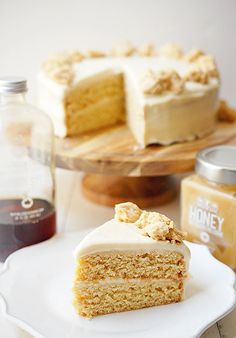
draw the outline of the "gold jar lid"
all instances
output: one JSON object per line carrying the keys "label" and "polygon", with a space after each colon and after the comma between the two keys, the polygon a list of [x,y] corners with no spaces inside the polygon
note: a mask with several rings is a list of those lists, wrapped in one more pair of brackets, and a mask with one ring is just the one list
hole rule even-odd
{"label": "gold jar lid", "polygon": [[224,184],[236,184],[236,146],[229,146],[225,145],[223,146],[217,146],[204,149],[197,154],[195,170],[199,175],[211,181]]}

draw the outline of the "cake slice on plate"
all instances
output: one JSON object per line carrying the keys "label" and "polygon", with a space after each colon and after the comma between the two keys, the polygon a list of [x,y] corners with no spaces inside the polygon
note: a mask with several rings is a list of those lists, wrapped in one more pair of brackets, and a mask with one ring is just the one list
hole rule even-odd
{"label": "cake slice on plate", "polygon": [[80,315],[87,317],[92,317],[109,313],[125,311],[182,301],[184,294],[184,284],[187,274],[190,252],[187,246],[183,243],[184,233],[177,229],[169,218],[156,212],[141,211],[134,203],[128,202],[116,205],[114,218],[90,233],[80,242],[75,251],[76,263],[76,273],[73,290],[75,308]]}

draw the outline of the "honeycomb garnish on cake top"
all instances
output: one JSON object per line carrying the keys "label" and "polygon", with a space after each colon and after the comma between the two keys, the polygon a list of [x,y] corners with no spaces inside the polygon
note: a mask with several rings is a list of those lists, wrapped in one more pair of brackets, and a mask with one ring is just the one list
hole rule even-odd
{"label": "honeycomb garnish on cake top", "polygon": [[191,49],[188,53],[183,56],[183,59],[187,62],[192,63],[197,61],[199,57],[203,56],[204,55],[206,54],[201,50],[197,48],[192,48],[194,49]]}
{"label": "honeycomb garnish on cake top", "polygon": [[118,204],[115,207],[115,219],[120,222],[133,223],[139,228],[142,235],[148,236],[155,240],[160,240],[173,242],[180,243],[186,238],[186,233],[176,228],[173,221],[169,218],[163,214],[156,212],[150,212],[140,209],[136,204],[129,202]]}
{"label": "honeycomb garnish on cake top", "polygon": [[147,57],[155,56],[156,54],[156,50],[154,45],[150,43],[148,44],[146,44],[142,46],[142,47],[138,49],[138,53],[140,56]]}
{"label": "honeycomb garnish on cake top", "polygon": [[[53,122],[56,135],[62,137],[78,136],[110,126],[122,123],[126,123],[138,144],[142,148],[152,144],[168,145],[177,142],[190,141],[204,136],[215,130],[219,97],[220,80],[215,62],[211,56],[195,50],[188,57],[184,56],[181,48],[172,44],[161,46],[155,51],[154,45],[148,44],[141,49],[128,42],[114,46],[112,53],[105,53],[92,49],[88,52],[80,51],[64,53],[45,62],[38,76],[38,103],[42,110],[49,114]],[[146,81],[139,81],[144,77]]]}
{"label": "honeycomb garnish on cake top", "polygon": [[96,58],[105,57],[106,55],[106,53],[102,51],[98,50],[90,50],[87,52],[87,56],[92,58]]}
{"label": "honeycomb garnish on cake top", "polygon": [[[95,229],[84,238],[78,245],[75,250],[76,270],[73,290],[74,294],[74,303],[76,310],[80,315],[91,318],[100,315],[143,308],[153,306],[178,302],[184,299],[184,293],[190,256],[190,252],[180,235],[175,235],[173,221],[167,217],[158,213],[149,212],[142,210],[133,203],[128,202],[116,205],[115,218]],[[145,230],[145,235],[139,232]]]}
{"label": "honeycomb garnish on cake top", "polygon": [[125,42],[116,43],[118,44],[114,45],[111,51],[111,55],[116,56],[127,56],[125,57],[132,56],[136,51],[136,49],[133,44],[129,41],[123,41]]}
{"label": "honeycomb garnish on cake top", "polygon": [[168,43],[164,45],[158,50],[158,54],[161,56],[162,56],[173,59],[181,59],[183,57],[183,53],[182,49],[178,44],[174,43]]}
{"label": "honeycomb garnish on cake top", "polygon": [[215,78],[219,78],[219,71],[218,71],[214,57],[210,55],[203,55],[198,58],[195,63],[197,67],[199,67],[202,71],[207,73],[209,77]]}
{"label": "honeycomb garnish on cake top", "polygon": [[201,68],[194,64],[189,70],[185,73],[184,80],[187,81],[195,82],[203,84],[208,84],[210,79],[208,74],[207,72],[202,70]]}
{"label": "honeycomb garnish on cake top", "polygon": [[118,221],[121,222],[132,223],[136,222],[139,218],[142,212],[142,210],[135,204],[131,202],[123,202],[125,203],[116,204],[115,207],[115,214],[114,218]]}
{"label": "honeycomb garnish on cake top", "polygon": [[184,87],[184,82],[179,75],[175,70],[167,70],[163,71],[155,72],[152,70],[148,70],[142,78],[141,80],[142,84],[142,87],[144,94],[149,95],[156,95],[161,94],[168,91],[178,94],[179,94],[183,91]]}
{"label": "honeycomb garnish on cake top", "polygon": [[139,219],[135,223],[138,228],[141,228],[141,233],[146,236],[148,236],[155,240],[169,241],[172,243],[181,243],[186,237],[186,233],[178,229],[174,226],[174,222],[164,215],[157,212],[151,212],[143,211]]}
{"label": "honeycomb garnish on cake top", "polygon": [[65,53],[57,53],[57,54],[50,55],[52,56],[43,64],[43,68],[48,77],[57,82],[57,83],[70,85],[73,81],[74,77],[73,63],[74,63],[75,54]]}
{"label": "honeycomb garnish on cake top", "polygon": [[77,50],[71,50],[70,52],[69,50],[66,56],[68,61],[72,64],[80,62],[83,60],[84,60],[85,56],[81,51]]}
{"label": "honeycomb garnish on cake top", "polygon": [[46,62],[45,61],[44,67],[43,65],[45,71],[49,78],[55,81],[60,84],[67,85],[68,85],[72,84],[74,77],[74,72],[72,66],[70,62],[63,62],[61,58],[57,60],[50,60]]}

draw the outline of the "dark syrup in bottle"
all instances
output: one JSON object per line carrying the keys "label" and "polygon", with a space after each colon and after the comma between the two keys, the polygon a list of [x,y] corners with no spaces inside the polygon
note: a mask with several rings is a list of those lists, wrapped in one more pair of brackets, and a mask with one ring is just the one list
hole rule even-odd
{"label": "dark syrup in bottle", "polygon": [[48,239],[54,235],[56,231],[56,215],[54,206],[48,201],[42,199],[26,200],[23,204],[21,199],[7,199],[5,200],[0,200],[0,261],[4,262],[7,257],[12,253],[17,250],[24,247],[41,242]]}

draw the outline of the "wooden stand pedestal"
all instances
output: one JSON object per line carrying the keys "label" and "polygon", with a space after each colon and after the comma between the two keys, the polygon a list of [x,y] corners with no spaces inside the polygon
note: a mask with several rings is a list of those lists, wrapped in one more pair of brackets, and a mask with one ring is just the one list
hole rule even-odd
{"label": "wooden stand pedestal", "polygon": [[148,177],[131,177],[109,176],[93,174],[84,176],[82,183],[82,190],[84,195],[91,201],[100,204],[113,207],[115,204],[128,201],[134,202],[142,208],[146,208],[163,204],[168,202],[176,196],[177,191],[174,177],[170,176]]}
{"label": "wooden stand pedestal", "polygon": [[64,139],[56,138],[56,163],[58,167],[71,170],[82,171],[88,174],[84,178],[82,184],[82,190],[85,196],[90,200],[96,203],[109,206],[114,206],[114,204],[126,201],[132,201],[143,208],[159,205],[170,201],[176,195],[176,188],[174,182],[173,174],[184,173],[193,170],[194,166],[196,153],[200,150],[206,147],[227,143],[233,140],[236,136],[236,123],[224,123],[220,122],[217,126],[216,130],[212,133],[201,139],[197,139],[189,142],[173,144],[168,146],[153,145],[143,149],[138,147],[131,133],[126,125],[117,126],[87,134],[82,136],[68,138]]}

